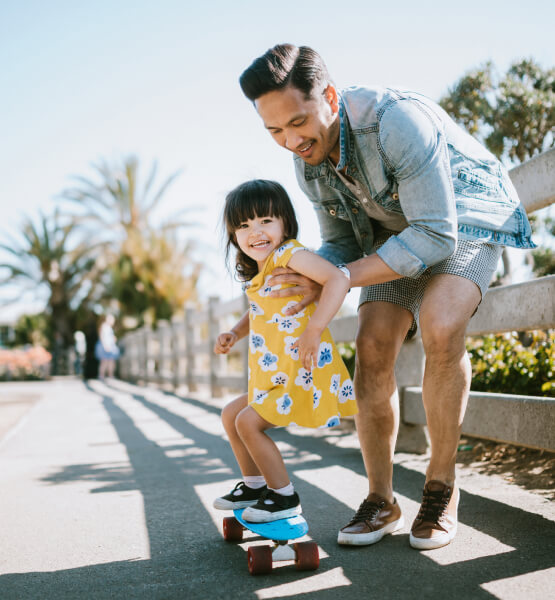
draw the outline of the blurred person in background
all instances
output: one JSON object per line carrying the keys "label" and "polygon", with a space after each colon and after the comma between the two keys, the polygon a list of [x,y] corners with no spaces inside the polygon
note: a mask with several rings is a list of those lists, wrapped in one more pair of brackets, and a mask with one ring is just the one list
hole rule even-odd
{"label": "blurred person in background", "polygon": [[115,321],[114,315],[108,314],[102,319],[98,332],[99,338],[95,347],[95,352],[96,358],[100,361],[99,370],[99,378],[103,379],[107,377],[113,378],[114,376],[116,362],[120,354],[113,328]]}

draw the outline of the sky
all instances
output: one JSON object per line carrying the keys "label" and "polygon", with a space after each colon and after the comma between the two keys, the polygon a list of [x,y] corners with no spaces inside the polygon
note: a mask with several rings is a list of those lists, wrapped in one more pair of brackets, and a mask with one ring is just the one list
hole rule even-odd
{"label": "sky", "polygon": [[[448,3],[429,0],[385,3],[371,0],[282,0],[270,3],[259,0],[205,1],[81,0],[1,0],[0,5],[0,241],[18,230],[23,219],[54,211],[61,191],[69,186],[73,175],[94,176],[92,165],[104,160],[115,162],[132,153],[139,157],[145,178],[154,160],[159,164],[159,182],[180,168],[184,172],[169,190],[158,214],[160,220],[182,209],[197,224],[185,234],[197,245],[197,256],[207,264],[199,289],[202,299],[214,294],[230,300],[241,292],[224,266],[219,222],[225,193],[241,182],[255,177],[280,181],[292,196],[301,226],[299,239],[308,246],[319,247],[319,232],[313,210],[296,184],[291,155],[273,142],[252,105],[242,95],[237,81],[240,74],[255,58],[277,43],[289,42],[313,47],[322,55],[337,86],[379,84],[418,91],[438,100],[464,73],[491,59],[501,73],[515,60],[531,56],[547,68],[555,63],[555,3],[547,0],[531,0],[527,3],[497,0]],[[25,297],[17,304],[0,310],[0,322],[42,305],[41,297]]]}

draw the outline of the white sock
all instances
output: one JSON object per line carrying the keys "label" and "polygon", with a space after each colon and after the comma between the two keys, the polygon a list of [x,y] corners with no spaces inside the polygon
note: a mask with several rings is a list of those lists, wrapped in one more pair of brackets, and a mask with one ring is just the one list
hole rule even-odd
{"label": "white sock", "polygon": [[243,480],[246,486],[252,489],[259,489],[263,487],[266,483],[264,476],[243,476]]}
{"label": "white sock", "polygon": [[292,483],[289,483],[288,485],[278,489],[269,488],[271,489],[275,492],[281,495],[286,496],[292,496],[294,493],[294,487]]}

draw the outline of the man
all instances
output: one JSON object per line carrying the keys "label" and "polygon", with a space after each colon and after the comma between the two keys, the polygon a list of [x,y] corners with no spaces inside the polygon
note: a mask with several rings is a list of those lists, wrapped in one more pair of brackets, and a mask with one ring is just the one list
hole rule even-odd
{"label": "man", "polygon": [[[274,47],[253,62],[239,78],[243,92],[252,101],[267,130],[278,144],[294,153],[298,183],[313,204],[319,219],[323,243],[318,253],[350,273],[352,286],[362,287],[359,307],[355,383],[359,413],[355,419],[370,490],[351,521],[339,531],[339,544],[369,545],[403,526],[402,512],[393,494],[392,464],[399,419],[398,397],[393,367],[403,341],[414,334],[418,322],[426,355],[423,395],[432,450],[421,507],[409,533],[412,548],[431,549],[447,545],[456,534],[459,491],[455,481],[455,457],[470,386],[471,369],[465,349],[465,329],[487,289],[504,245],[523,248],[533,248],[529,223],[506,171],[490,153],[456,125],[438,105],[421,95],[389,89],[352,87],[338,93],[320,56],[313,49],[286,44]],[[271,283],[295,284],[274,294],[304,294],[304,301],[293,310],[297,311],[318,296],[317,285],[296,273],[280,273]]]}

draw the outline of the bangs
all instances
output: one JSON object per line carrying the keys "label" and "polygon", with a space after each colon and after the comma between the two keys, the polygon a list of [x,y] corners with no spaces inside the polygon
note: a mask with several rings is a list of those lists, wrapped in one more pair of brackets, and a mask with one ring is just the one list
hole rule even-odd
{"label": "bangs", "polygon": [[282,219],[286,228],[291,219],[292,208],[289,199],[281,186],[275,182],[263,180],[255,180],[244,183],[230,193],[227,198],[224,217],[226,226],[229,232],[235,232],[241,224],[249,220],[270,216]]}

